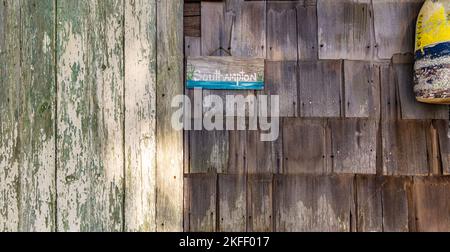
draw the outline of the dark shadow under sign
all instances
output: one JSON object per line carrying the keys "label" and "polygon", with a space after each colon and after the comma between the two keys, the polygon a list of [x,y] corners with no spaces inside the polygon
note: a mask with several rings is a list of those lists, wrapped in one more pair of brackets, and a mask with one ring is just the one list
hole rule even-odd
{"label": "dark shadow under sign", "polygon": [[260,58],[219,57],[212,57],[188,57],[187,62],[186,76],[187,88],[192,89],[197,88],[219,90],[264,90],[264,59]]}

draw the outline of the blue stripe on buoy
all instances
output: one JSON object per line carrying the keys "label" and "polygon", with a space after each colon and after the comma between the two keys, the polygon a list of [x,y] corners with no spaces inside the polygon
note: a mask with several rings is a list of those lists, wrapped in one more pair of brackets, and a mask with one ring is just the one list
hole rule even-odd
{"label": "blue stripe on buoy", "polygon": [[423,49],[423,51],[421,50],[416,51],[415,56],[416,60],[419,60],[424,58],[433,59],[438,58],[444,56],[450,56],[450,42],[446,42],[444,43],[440,43],[436,45],[430,46]]}
{"label": "blue stripe on buoy", "polygon": [[187,83],[187,88],[190,89],[198,88],[216,90],[263,90],[264,88],[264,82],[261,81],[257,82],[245,82],[223,81],[198,81],[188,80]]}

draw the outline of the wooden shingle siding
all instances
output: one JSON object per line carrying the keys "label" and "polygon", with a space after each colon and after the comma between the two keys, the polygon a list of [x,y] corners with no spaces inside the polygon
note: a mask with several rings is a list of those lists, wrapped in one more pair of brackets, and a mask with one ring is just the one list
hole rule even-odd
{"label": "wooden shingle siding", "polygon": [[282,122],[280,122],[280,134],[278,139],[272,142],[261,142],[261,131],[249,131],[247,134],[247,147],[248,151],[246,161],[247,159],[247,174],[276,174],[282,171],[282,166],[283,162],[282,157],[282,125],[281,127]]}
{"label": "wooden shingle siding", "polygon": [[224,8],[225,6],[223,2],[201,2],[201,23],[206,25],[201,25],[201,40],[202,56],[220,56],[224,53],[222,49],[228,50],[227,46],[225,46],[226,41],[225,39]]}
{"label": "wooden shingle siding", "polygon": [[248,179],[247,198],[247,210],[248,214],[247,219],[247,231],[252,232],[268,232],[273,231],[273,196],[272,198],[273,190],[273,175],[249,175]]}
{"label": "wooden shingle siding", "polygon": [[377,51],[377,57],[380,59],[390,59],[394,54],[401,53],[413,53],[414,51],[415,26],[417,17],[424,0],[378,0],[372,1],[373,5],[374,26]]}
{"label": "wooden shingle siding", "polygon": [[295,61],[298,59],[297,26],[296,22],[297,18],[296,5],[297,1],[274,2],[270,1],[267,4],[267,58],[271,60],[284,60]]}
{"label": "wooden shingle siding", "polygon": [[318,57],[318,37],[317,33],[318,29],[317,18],[317,7],[316,3],[308,3],[306,0],[305,3],[297,5],[297,16],[298,52],[298,56],[299,60],[316,60]]}
{"label": "wooden shingle siding", "polygon": [[228,139],[229,135],[227,131],[210,131],[202,130],[200,131],[190,131],[190,169],[190,173],[202,173],[211,172],[226,173],[228,164],[229,140]]}
{"label": "wooden shingle siding", "polygon": [[372,26],[373,22],[372,17],[372,8],[370,0],[317,0],[318,29],[319,59],[339,59],[362,60],[367,60],[372,58],[373,51]]}
{"label": "wooden shingle siding", "polygon": [[429,151],[427,147],[428,144],[430,120],[393,120],[384,122],[382,124],[383,168],[383,175],[428,175],[429,173],[428,159]]}
{"label": "wooden shingle siding", "polygon": [[216,231],[216,217],[218,213],[216,208],[217,192],[217,175],[211,174],[197,174],[184,177],[184,230],[194,232],[211,232]]}
{"label": "wooden shingle siding", "polygon": [[374,120],[366,119],[329,119],[329,127],[331,138],[331,160],[333,172],[337,173],[358,174],[376,174],[376,156],[377,144],[378,122]]}
{"label": "wooden shingle siding", "polygon": [[432,123],[434,127],[437,132],[438,142],[438,153],[435,153],[435,154],[440,162],[438,163],[439,167],[438,166],[439,172],[440,172],[444,175],[450,175],[450,139],[448,125],[448,121],[446,120],[437,120]]}
{"label": "wooden shingle siding", "polygon": [[223,232],[246,232],[247,214],[246,202],[247,188],[247,180],[246,176],[240,175],[219,175],[218,179],[219,179],[218,203],[219,209],[219,227],[218,231]]}
{"label": "wooden shingle siding", "polygon": [[[340,117],[342,114],[342,96],[342,61],[338,60],[334,61],[300,61],[298,68],[299,87],[300,117]],[[293,88],[290,92],[294,92]]]}
{"label": "wooden shingle siding", "polygon": [[348,232],[352,230],[352,223],[355,223],[355,203],[353,197],[353,176],[308,176],[300,175],[292,176],[279,175],[275,177],[274,188],[274,203],[275,227],[276,231],[340,231]]}
{"label": "wooden shingle siding", "polygon": [[449,177],[437,177],[421,178],[415,177],[414,182],[413,193],[414,199],[415,221],[416,231],[448,231],[450,228],[450,215],[448,214],[450,211],[450,182]]}

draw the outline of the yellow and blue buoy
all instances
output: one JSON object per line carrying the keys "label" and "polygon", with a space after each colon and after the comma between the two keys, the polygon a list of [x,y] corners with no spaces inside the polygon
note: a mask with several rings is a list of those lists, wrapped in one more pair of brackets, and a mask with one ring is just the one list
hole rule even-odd
{"label": "yellow and blue buoy", "polygon": [[450,0],[427,0],[424,4],[421,10],[418,18],[417,25],[415,52],[414,81],[415,82],[414,91],[416,95],[416,99],[420,102],[438,104],[450,104]]}

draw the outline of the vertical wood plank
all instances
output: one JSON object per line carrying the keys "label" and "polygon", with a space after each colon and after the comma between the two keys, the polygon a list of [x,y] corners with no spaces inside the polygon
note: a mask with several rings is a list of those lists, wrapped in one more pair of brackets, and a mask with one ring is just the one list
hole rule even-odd
{"label": "vertical wood plank", "polygon": [[283,174],[323,174],[331,171],[327,161],[327,152],[326,148],[329,144],[326,137],[324,120],[320,119],[305,119],[285,119],[283,123],[283,153],[284,157]]}
{"label": "vertical wood plank", "polygon": [[340,117],[342,113],[341,108],[342,70],[342,61],[300,61],[298,70],[299,80],[300,115],[303,117]]}
{"label": "vertical wood plank", "polygon": [[156,94],[156,1],[139,0],[135,1],[127,0],[125,4],[125,52],[124,56],[125,66],[125,170],[125,204],[124,208],[125,214],[125,231],[156,231],[156,225],[155,221],[156,215]]}
{"label": "vertical wood plank", "polygon": [[408,194],[410,193],[411,179],[404,177],[383,177],[382,193],[383,207],[383,232],[406,232],[410,231],[409,224],[409,219],[411,216],[408,199]]}
{"label": "vertical wood plank", "polygon": [[297,17],[298,39],[298,58],[301,60],[314,60],[318,59],[318,32],[317,9],[317,4],[315,0],[310,3],[306,1],[302,4],[297,5]]}
{"label": "vertical wood plank", "polygon": [[332,160],[333,172],[337,173],[360,174],[376,174],[376,161],[377,139],[378,121],[367,119],[331,119],[329,120],[331,135],[331,146],[332,150],[331,154]]}
{"label": "vertical wood plank", "polygon": [[373,2],[373,7],[375,38],[378,51],[378,59],[390,59],[395,53],[413,53],[416,20],[424,0],[378,0]]}
{"label": "vertical wood plank", "polygon": [[247,174],[276,174],[282,171],[282,163],[283,150],[281,128],[280,126],[280,135],[278,139],[274,141],[270,142],[261,142],[261,131],[252,131],[248,132],[247,145]]}
{"label": "vertical wood plank", "polygon": [[58,84],[57,112],[58,124],[57,128],[58,168],[57,177],[58,231],[121,231],[123,226],[124,167],[123,130],[124,119],[123,78],[123,7],[122,2],[90,1],[81,1],[59,0],[58,4],[57,19],[57,62],[58,68],[57,72]]}
{"label": "vertical wood plank", "polygon": [[296,7],[297,3],[293,1],[291,2],[286,1],[282,2],[270,1],[267,4],[267,58],[271,60],[297,61],[298,57],[297,28],[296,22],[297,18]]}
{"label": "vertical wood plank", "polygon": [[222,2],[207,2],[201,1],[201,41],[202,55],[207,56],[220,56],[224,54],[223,50],[218,50],[222,48],[228,50],[226,46],[224,48],[224,40],[225,42],[224,33],[225,35],[224,12],[225,4]]}
{"label": "vertical wood plank", "polygon": [[317,4],[318,26],[319,59],[341,59],[368,60],[372,58],[373,53],[372,26],[373,19],[371,13],[372,9],[371,0],[342,0],[338,1],[332,0],[318,0]]}
{"label": "vertical wood plank", "polygon": [[217,192],[216,188],[217,186],[217,176],[210,174],[195,174],[185,176],[184,205],[184,231],[189,232],[212,232],[216,231],[216,218],[217,212],[216,208]]}
{"label": "vertical wood plank", "polygon": [[247,207],[248,216],[247,217],[247,232],[269,232],[273,231],[273,199],[272,197],[273,179],[272,175],[266,175],[250,175],[248,179]]}
{"label": "vertical wood plank", "polygon": [[228,157],[229,155],[228,166],[226,172],[228,174],[240,174],[242,175],[246,173],[248,165],[247,165],[249,157],[249,153],[253,152],[249,145],[248,147],[247,141],[248,135],[252,133],[249,131],[229,131],[229,152]]}
{"label": "vertical wood plank", "polygon": [[383,204],[381,185],[382,185],[381,178],[373,176],[357,176],[356,179],[356,189],[355,187],[357,198],[356,200],[357,204],[357,225],[358,223],[357,232],[383,232],[383,209],[382,202]]}
{"label": "vertical wood plank", "polygon": [[219,175],[219,190],[218,194],[219,218],[219,231],[224,232],[246,232],[246,227],[247,211],[246,206],[247,184],[247,179],[245,175]]}
{"label": "vertical wood plank", "polygon": [[171,119],[172,113],[171,102],[173,97],[183,94],[184,89],[183,76],[183,2],[177,0],[157,1],[157,104],[157,132],[156,136],[157,146],[157,161],[156,184],[157,188],[156,197],[156,215],[157,231],[181,231],[183,228],[183,132],[174,130],[171,124]]}
{"label": "vertical wood plank", "polygon": [[227,171],[228,163],[229,144],[227,131],[212,131],[202,130],[200,131],[190,131],[190,173],[203,173],[212,172],[223,173]]}
{"label": "vertical wood plank", "polygon": [[339,232],[348,232],[352,229],[351,225],[354,221],[355,206],[353,196],[353,176],[291,176],[276,176],[275,181],[274,195],[275,203],[274,207],[276,231],[286,232],[295,231],[305,231],[312,232],[316,231]]}
{"label": "vertical wood plank", "polygon": [[447,120],[437,120],[433,122],[433,127],[436,129],[437,133],[439,147],[438,149],[439,153],[437,153],[439,156],[439,163],[441,171],[440,172],[444,175],[450,175],[450,140],[449,121]]}

